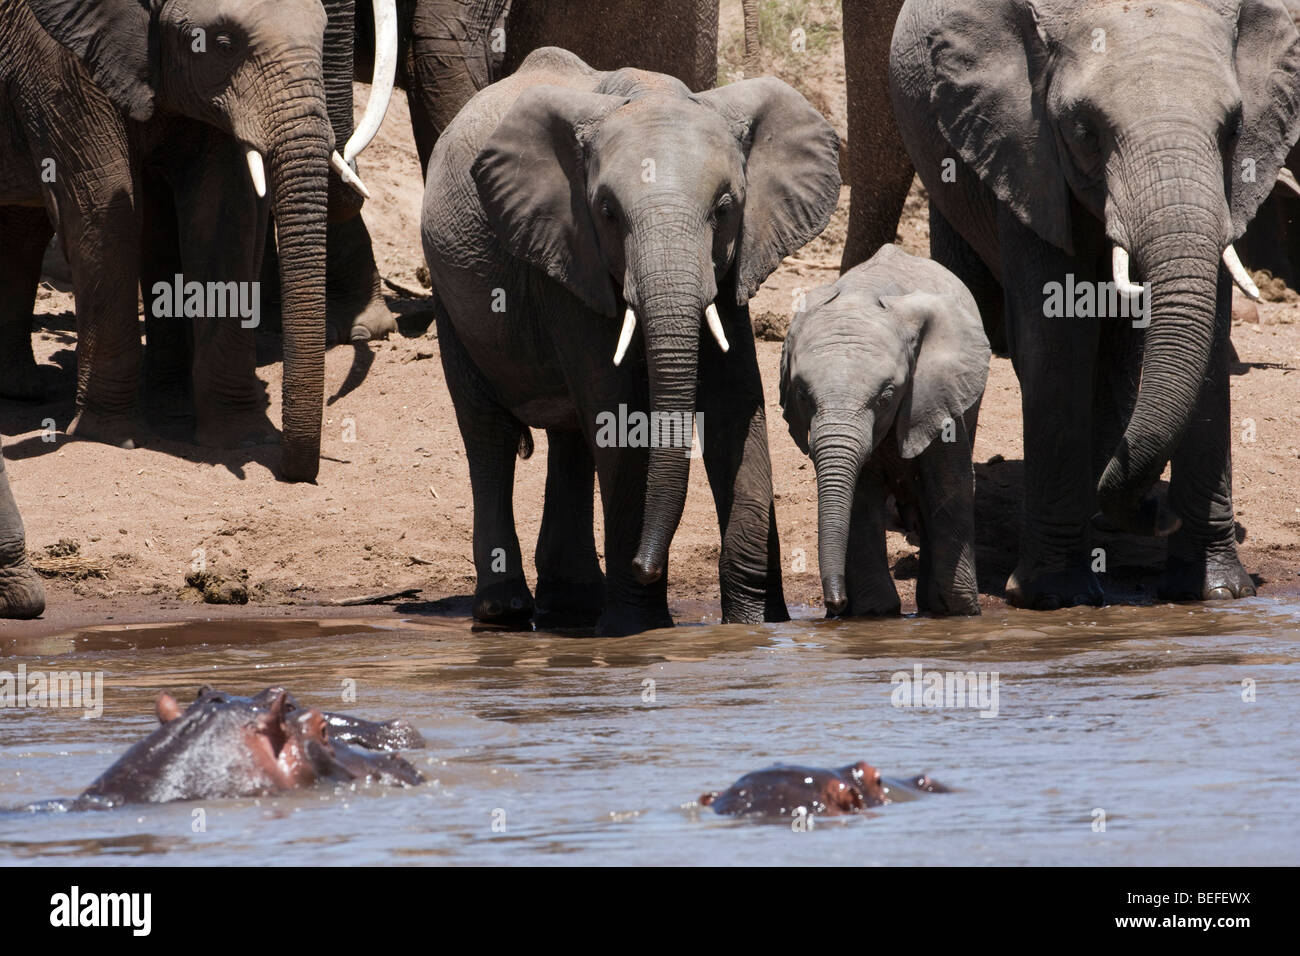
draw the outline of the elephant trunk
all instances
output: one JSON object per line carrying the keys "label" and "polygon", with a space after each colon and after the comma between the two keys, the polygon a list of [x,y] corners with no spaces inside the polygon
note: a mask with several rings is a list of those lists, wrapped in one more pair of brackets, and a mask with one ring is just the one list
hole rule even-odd
{"label": "elephant trunk", "polygon": [[282,392],[282,476],[289,481],[313,481],[318,474],[324,385],[326,241],[327,200],[332,136],[320,86],[314,84],[279,102],[286,104],[275,113],[269,158],[272,198],[280,266],[284,363]]}
{"label": "elephant trunk", "polygon": [[[327,16],[323,49],[323,79],[325,88],[326,106],[336,146],[347,143],[353,135],[353,97],[352,80],[354,68],[354,46],[356,13],[354,0],[326,0],[325,5]],[[333,222],[352,218],[360,212],[363,200],[356,190],[344,184],[340,178],[331,177],[329,201],[330,218]]]}
{"label": "elephant trunk", "polygon": [[848,605],[845,568],[848,539],[857,480],[871,447],[869,424],[865,429],[853,421],[848,411],[832,416],[820,412],[813,422],[810,437],[810,448],[816,473],[818,494],[818,556],[825,604],[829,612],[840,615]]}
{"label": "elephant trunk", "polygon": [[1182,160],[1175,174],[1151,178],[1142,201],[1123,220],[1127,225],[1132,258],[1149,289],[1149,316],[1138,394],[1130,420],[1099,481],[1097,498],[1104,513],[1123,527],[1145,533],[1169,533],[1177,527],[1177,519],[1162,518],[1149,505],[1144,512],[1142,500],[1162,472],[1192,417],[1214,345],[1220,257],[1225,246],[1228,218],[1221,165],[1208,158],[1194,165]]}
{"label": "elephant trunk", "polygon": [[691,437],[695,410],[698,358],[703,313],[712,296],[706,295],[698,272],[668,267],[641,274],[634,301],[644,334],[648,369],[651,443],[641,537],[634,565],[638,581],[644,585],[659,580],[665,572],[669,547],[683,512],[689,476]]}

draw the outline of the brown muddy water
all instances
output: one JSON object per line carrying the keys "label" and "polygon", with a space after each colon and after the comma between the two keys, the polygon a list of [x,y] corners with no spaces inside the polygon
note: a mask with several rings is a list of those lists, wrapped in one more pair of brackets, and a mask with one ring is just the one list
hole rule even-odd
{"label": "brown muddy water", "polygon": [[[72,709],[0,709],[0,864],[689,864],[1300,864],[1300,605],[1260,597],[1228,605],[993,612],[977,619],[831,622],[806,618],[777,626],[694,625],[613,641],[547,634],[472,633],[466,620],[213,622],[91,630],[0,645],[0,671],[74,670],[104,674],[103,714],[89,719]],[[133,806],[110,811],[66,813],[20,809],[33,801],[73,797],[154,725],[153,698],[166,688],[187,702],[204,682],[240,694],[283,683],[303,702],[374,718],[406,717],[425,734],[428,749],[407,754],[430,780],[419,789],[327,788],[270,798]],[[955,789],[804,828],[723,818],[693,805],[699,795],[773,762],[835,766],[863,758],[888,777],[925,771]],[[982,700],[928,699],[901,681],[922,674],[972,672],[984,679]],[[342,701],[344,682],[355,682],[356,702]]]}

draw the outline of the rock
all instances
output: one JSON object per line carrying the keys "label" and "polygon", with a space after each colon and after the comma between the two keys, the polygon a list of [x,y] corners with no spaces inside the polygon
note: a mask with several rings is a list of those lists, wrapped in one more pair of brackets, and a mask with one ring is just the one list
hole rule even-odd
{"label": "rock", "polygon": [[784,341],[788,333],[790,321],[787,317],[769,311],[761,313],[753,317],[753,327],[756,338],[766,341]]}

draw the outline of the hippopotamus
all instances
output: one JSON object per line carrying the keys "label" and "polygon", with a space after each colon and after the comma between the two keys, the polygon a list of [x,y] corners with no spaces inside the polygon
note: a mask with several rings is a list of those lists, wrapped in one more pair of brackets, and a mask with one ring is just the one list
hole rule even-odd
{"label": "hippopotamus", "polygon": [[712,807],[720,815],[787,817],[794,815],[820,815],[831,816],[859,813],[869,808],[913,798],[908,792],[949,793],[947,788],[923,774],[900,780],[883,778],[877,769],[863,760],[835,770],[779,764],[746,774],[725,791],[704,793],[699,800],[700,805]]}
{"label": "hippopotamus", "polygon": [[[271,687],[252,697],[241,697],[204,686],[190,706],[184,709],[168,692],[159,695],[156,708],[160,727],[128,750],[72,804],[71,809],[103,808],[133,803],[257,796],[304,788],[321,781],[369,781],[406,786],[422,783],[422,774],[392,750],[425,745],[416,729],[400,720],[378,723],[301,706],[283,687]],[[380,753],[368,753],[352,748],[349,743]]]}

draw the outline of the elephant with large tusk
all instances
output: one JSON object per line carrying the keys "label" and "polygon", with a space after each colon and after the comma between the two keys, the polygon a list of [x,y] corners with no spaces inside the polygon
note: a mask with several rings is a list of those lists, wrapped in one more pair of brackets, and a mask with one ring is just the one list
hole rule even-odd
{"label": "elephant with large tusk", "polygon": [[[719,566],[724,621],[785,620],[763,397],[747,302],[781,260],[823,229],[838,199],[837,136],[821,116],[793,89],[774,79],[749,80],[697,95],[669,76],[630,69],[597,73],[571,53],[547,47],[526,58],[518,73],[477,93],[440,137],[430,160],[422,219],[424,250],[434,285],[440,349],[467,454],[474,499],[475,617],[486,624],[573,619],[613,635],[672,624],[666,601],[667,554],[685,504],[694,428],[698,434],[723,536]],[[548,429],[548,477],[537,563],[536,606],[524,578],[511,504],[514,454],[529,426]],[[599,477],[605,521],[605,582],[592,539],[593,470]]]}
{"label": "elephant with large tusk", "polygon": [[[1230,475],[1228,336],[1232,285],[1259,297],[1233,246],[1268,193],[1300,131],[1300,35],[1278,0],[1155,1],[1131,5],[1078,0],[906,0],[893,34],[890,69],[891,90],[903,140],[930,194],[932,254],[968,284],[1006,304],[1006,332],[1024,398],[1025,518],[1018,565],[1006,585],[1010,602],[1037,609],[1103,601],[1096,572],[1105,558],[1087,539],[1091,517],[1100,527],[1168,537],[1168,563],[1159,590],[1166,599],[1221,599],[1254,595],[1255,585],[1238,560]],[[1152,492],[1167,464],[1172,466],[1168,497]],[[1061,289],[1079,291],[1062,309]]]}

